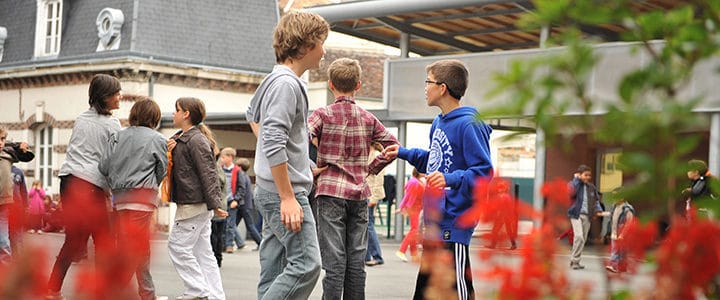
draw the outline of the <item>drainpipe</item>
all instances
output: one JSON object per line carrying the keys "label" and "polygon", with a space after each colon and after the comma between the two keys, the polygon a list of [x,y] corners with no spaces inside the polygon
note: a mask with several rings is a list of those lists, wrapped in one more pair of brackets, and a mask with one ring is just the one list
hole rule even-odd
{"label": "drainpipe", "polygon": [[720,174],[720,112],[716,112],[711,114],[710,136],[709,147],[709,154],[708,163],[709,171],[713,174]]}

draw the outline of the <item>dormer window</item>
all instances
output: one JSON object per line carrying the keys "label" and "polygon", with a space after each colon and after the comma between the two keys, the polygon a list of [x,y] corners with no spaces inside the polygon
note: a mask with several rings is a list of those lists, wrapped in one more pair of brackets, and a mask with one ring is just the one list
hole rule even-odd
{"label": "dormer window", "polygon": [[62,0],[37,0],[36,34],[35,45],[35,57],[57,56],[60,51],[60,46],[62,27]]}

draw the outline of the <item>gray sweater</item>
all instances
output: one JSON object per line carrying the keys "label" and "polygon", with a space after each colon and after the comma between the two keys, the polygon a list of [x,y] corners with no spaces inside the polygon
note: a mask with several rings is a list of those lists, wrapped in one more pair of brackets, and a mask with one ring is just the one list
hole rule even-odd
{"label": "gray sweater", "polygon": [[307,128],[308,108],[306,85],[290,68],[280,65],[276,65],[273,70],[261,83],[252,99],[246,115],[248,120],[259,124],[259,130],[256,148],[255,161],[256,184],[263,189],[272,192],[278,193],[270,168],[287,162],[289,176],[294,192],[310,192],[312,185],[312,175],[309,163],[308,145],[309,139]]}
{"label": "gray sweater", "polygon": [[110,136],[121,129],[120,122],[116,117],[98,114],[92,107],[77,117],[68,146],[65,160],[59,171],[59,176],[72,175],[89,182],[103,189],[108,190],[108,185],[105,176],[100,173],[98,168],[98,164],[103,154],[108,149]]}
{"label": "gray sweater", "polygon": [[[104,154],[99,164],[99,171],[107,177],[110,188],[113,193],[115,204],[128,203],[143,203],[158,206],[157,192],[159,184],[166,175],[168,161],[167,156],[167,146],[165,138],[159,133],[150,128],[139,126],[132,126],[113,134],[110,138],[108,150]],[[156,192],[139,197],[135,194],[127,193],[138,189],[144,189]]]}

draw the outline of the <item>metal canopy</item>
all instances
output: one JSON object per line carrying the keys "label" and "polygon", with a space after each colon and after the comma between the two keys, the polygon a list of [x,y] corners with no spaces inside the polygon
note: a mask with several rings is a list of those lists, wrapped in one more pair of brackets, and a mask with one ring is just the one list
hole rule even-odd
{"label": "metal canopy", "polygon": [[[400,47],[401,33],[411,34],[409,50],[420,55],[429,56],[517,49],[538,48],[541,40],[540,31],[523,31],[517,27],[518,20],[525,14],[531,13],[535,8],[531,1],[525,0],[365,0],[309,7],[304,10],[319,14],[330,22],[334,31],[391,46]],[[582,26],[582,30],[589,35],[595,36],[607,41],[618,41],[624,28],[618,25],[609,24],[601,26]],[[667,9],[680,5],[685,1],[656,0],[637,1],[634,5],[640,11],[655,9]],[[550,27],[550,34],[558,33],[560,29]]]}

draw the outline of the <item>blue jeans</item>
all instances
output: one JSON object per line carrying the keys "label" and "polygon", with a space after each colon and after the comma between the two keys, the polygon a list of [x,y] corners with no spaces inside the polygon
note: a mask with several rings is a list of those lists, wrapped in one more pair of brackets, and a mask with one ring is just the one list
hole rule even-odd
{"label": "blue jeans", "polygon": [[382,256],[382,251],[379,244],[379,240],[376,231],[374,227],[374,223],[375,219],[374,212],[377,206],[368,206],[368,242],[367,253],[365,257],[365,261],[369,261],[373,259],[380,263],[384,263]]}
{"label": "blue jeans", "polygon": [[233,241],[238,248],[243,248],[245,245],[244,241],[240,237],[237,227],[236,222],[238,209],[240,208],[239,206],[235,208],[228,208],[228,216],[226,219],[226,230],[225,237],[225,247],[233,247]]}
{"label": "blue jeans", "polygon": [[11,253],[12,253],[11,248],[9,236],[9,213],[11,204],[7,204],[3,205],[0,205],[0,264],[10,263]]}
{"label": "blue jeans", "polygon": [[279,194],[268,191],[256,186],[254,201],[263,218],[262,240],[259,251],[261,271],[258,286],[258,299],[308,299],[320,275],[321,267],[321,261],[315,224],[310,208],[306,193],[296,193],[295,197],[303,209],[303,221],[299,233],[288,230],[282,222],[280,215],[280,201]]}
{"label": "blue jeans", "polygon": [[323,268],[326,274],[323,280],[323,299],[365,299],[365,284],[366,280],[365,263],[365,257],[367,248],[368,228],[368,201],[349,200],[326,196],[318,196],[319,237]]}

